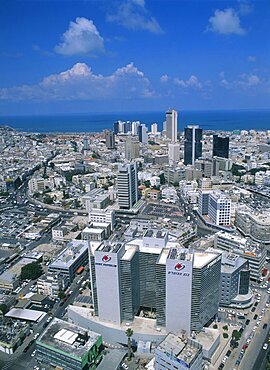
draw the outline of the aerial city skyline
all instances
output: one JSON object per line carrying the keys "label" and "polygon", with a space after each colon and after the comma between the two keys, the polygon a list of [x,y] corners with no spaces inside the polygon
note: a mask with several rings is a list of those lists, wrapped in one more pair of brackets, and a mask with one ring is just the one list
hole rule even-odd
{"label": "aerial city skyline", "polygon": [[0,232],[0,370],[270,370],[270,55],[270,8],[267,0],[158,0],[3,0],[0,5],[1,36],[0,41]]}

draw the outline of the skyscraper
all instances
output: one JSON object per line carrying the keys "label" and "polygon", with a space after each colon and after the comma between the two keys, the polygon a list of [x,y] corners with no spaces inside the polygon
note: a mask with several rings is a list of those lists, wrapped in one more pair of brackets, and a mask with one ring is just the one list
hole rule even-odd
{"label": "skyscraper", "polygon": [[105,130],[105,134],[106,146],[108,149],[114,149],[115,147],[115,139],[114,132],[110,130]]}
{"label": "skyscraper", "polygon": [[189,164],[194,165],[196,159],[200,158],[202,155],[202,129],[200,129],[198,125],[190,125],[185,128],[185,132],[184,153],[184,163],[185,165]]}
{"label": "skyscraper", "polygon": [[138,127],[138,133],[139,141],[144,144],[146,144],[148,141],[147,128],[145,124],[140,124]]}
{"label": "skyscraper", "polygon": [[131,163],[124,165],[119,165],[118,170],[118,177],[117,175],[118,183],[118,201],[120,209],[130,209],[138,200],[138,184],[137,163]]}
{"label": "skyscraper", "polygon": [[157,123],[153,123],[151,126],[151,133],[155,135],[157,134],[158,130],[158,128]]}
{"label": "skyscraper", "polygon": [[168,110],[166,113],[166,132],[167,138],[171,139],[172,142],[177,142],[177,131],[178,127],[177,116],[177,111],[173,110]]}
{"label": "skyscraper", "polygon": [[125,144],[125,157],[127,160],[131,160],[135,159],[139,157],[140,149],[140,144],[138,140],[130,135],[128,136],[127,136]]}
{"label": "skyscraper", "polygon": [[229,158],[229,137],[221,137],[217,135],[213,135],[213,157],[215,156],[225,158]]}

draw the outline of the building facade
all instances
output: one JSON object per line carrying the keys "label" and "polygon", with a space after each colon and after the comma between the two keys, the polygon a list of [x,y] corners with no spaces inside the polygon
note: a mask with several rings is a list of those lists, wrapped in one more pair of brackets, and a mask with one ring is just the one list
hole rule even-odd
{"label": "building facade", "polygon": [[132,164],[119,165],[118,170],[118,174],[117,178],[118,182],[118,201],[120,209],[130,209],[137,202],[139,198],[138,189],[138,184],[137,163],[130,163]]}
{"label": "building facade", "polygon": [[213,135],[213,157],[215,156],[223,158],[229,158],[229,137],[221,137],[217,135]]}
{"label": "building facade", "polygon": [[185,132],[184,153],[184,164],[186,165],[190,164],[193,165],[195,164],[195,160],[201,157],[202,155],[202,129],[200,129],[198,125],[190,125],[185,128]]}
{"label": "building facade", "polygon": [[168,110],[166,113],[166,134],[167,138],[171,140],[173,142],[177,142],[178,121],[178,116],[177,111],[173,110]]}

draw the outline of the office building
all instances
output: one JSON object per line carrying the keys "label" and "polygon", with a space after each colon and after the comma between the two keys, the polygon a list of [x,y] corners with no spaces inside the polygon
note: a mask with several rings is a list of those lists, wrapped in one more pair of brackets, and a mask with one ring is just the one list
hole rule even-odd
{"label": "office building", "polygon": [[113,131],[109,130],[106,130],[104,131],[105,135],[106,147],[109,149],[115,149],[115,135]]}
{"label": "office building", "polygon": [[130,209],[137,202],[139,198],[138,188],[138,184],[137,163],[130,163],[132,164],[119,165],[117,178],[118,184],[118,202],[120,209]]}
{"label": "office building", "polygon": [[89,148],[89,142],[87,137],[84,137],[83,140],[83,150],[89,150],[90,146]]}
{"label": "office building", "polygon": [[146,144],[148,143],[148,139],[147,128],[145,124],[140,124],[138,127],[138,134],[139,140],[142,144]]}
{"label": "office building", "polygon": [[69,279],[67,275],[65,274],[61,274],[48,272],[48,273],[41,276],[37,281],[37,293],[41,295],[46,295],[48,296],[57,298],[60,291],[65,291],[67,288],[69,284]]}
{"label": "office building", "polygon": [[166,332],[180,333],[185,332],[188,336],[193,331],[199,332],[218,311],[221,262],[221,254],[214,252],[203,252],[181,249],[176,242],[169,242],[168,232],[160,230],[148,229],[142,239],[135,239],[125,244],[119,243],[111,244],[106,242],[94,250],[90,249],[90,269],[92,288],[92,297],[94,304],[94,311],[99,320],[105,323],[113,323],[120,326],[122,322],[133,322],[137,316],[144,317],[148,315],[154,320],[157,326],[165,328]]}
{"label": "office building", "polygon": [[214,224],[218,226],[229,226],[231,223],[231,199],[229,198],[223,193],[219,191],[212,191],[209,195],[208,211],[208,215]]}
{"label": "office building", "polygon": [[171,333],[166,336],[166,337],[158,346],[155,351],[155,370],[184,370],[188,369],[193,370],[201,370],[203,367],[203,358],[202,345],[195,341],[191,339],[184,336],[177,336]]}
{"label": "office building", "polygon": [[262,271],[265,265],[267,252],[265,247],[259,243],[247,238],[245,238],[239,235],[221,231],[215,234],[214,247],[221,250],[236,254],[245,259],[248,260],[250,272],[250,279],[254,281],[260,281],[262,275]]}
{"label": "office building", "polygon": [[67,245],[67,246],[57,257],[48,267],[48,272],[59,273],[68,276],[70,284],[76,276],[76,272],[81,266],[85,266],[88,262],[88,241],[76,240],[71,240]]}
{"label": "office building", "polygon": [[89,222],[92,223],[92,222],[97,223],[109,223],[111,226],[111,230],[113,230],[115,225],[115,210],[108,208],[104,209],[91,209],[89,213]]}
{"label": "office building", "polygon": [[36,342],[36,351],[35,358],[42,364],[47,364],[55,368],[69,370],[77,370],[96,369],[102,358],[102,337],[98,334],[57,318],[54,318]]}
{"label": "office building", "polygon": [[125,158],[130,161],[140,157],[140,142],[135,138],[130,135],[128,136],[127,137],[125,143]]}
{"label": "office building", "polygon": [[270,245],[270,217],[268,212],[260,211],[255,211],[250,208],[245,206],[241,206],[236,210],[235,217],[235,226],[244,236],[249,237],[255,241],[263,244]]}
{"label": "office building", "polygon": [[176,143],[169,143],[168,146],[168,154],[169,162],[173,163],[174,164],[178,162],[179,162],[180,158],[180,144]]}
{"label": "office building", "polygon": [[198,125],[190,125],[185,128],[185,132],[184,153],[184,164],[186,165],[190,164],[193,165],[195,164],[195,160],[201,157],[202,155],[202,129],[200,129]]}
{"label": "office building", "polygon": [[220,305],[223,306],[246,307],[250,306],[252,301],[253,296],[249,289],[250,277],[250,272],[248,260],[234,253],[223,252],[222,255],[221,278],[220,297]]}
{"label": "office building", "polygon": [[157,123],[153,123],[151,126],[151,134],[156,135],[158,132],[158,127]]}
{"label": "office building", "polygon": [[173,110],[168,110],[166,113],[166,134],[167,138],[171,140],[173,142],[177,142],[178,121],[177,112],[178,111]]}
{"label": "office building", "polygon": [[217,135],[213,135],[213,157],[215,156],[223,158],[229,158],[229,137],[221,137]]}

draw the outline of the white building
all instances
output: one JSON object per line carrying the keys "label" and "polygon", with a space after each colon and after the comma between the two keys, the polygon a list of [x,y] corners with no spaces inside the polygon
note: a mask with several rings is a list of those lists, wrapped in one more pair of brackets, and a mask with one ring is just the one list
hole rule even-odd
{"label": "white building", "polygon": [[101,210],[97,209],[91,209],[89,213],[89,223],[93,223],[91,222],[98,223],[110,223],[111,227],[111,230],[113,230],[115,225],[115,211],[112,209],[109,208]]}
{"label": "white building", "polygon": [[153,123],[151,126],[151,134],[156,135],[158,132],[158,127],[157,123]]}
{"label": "white building", "polygon": [[209,196],[208,215],[211,219],[215,225],[222,226],[226,226],[230,225],[231,221],[231,199],[227,197],[224,193],[216,191],[214,191],[209,194]]}
{"label": "white building", "polygon": [[138,191],[138,184],[137,163],[131,163],[124,165],[119,165],[117,178],[118,182],[118,202],[120,209],[130,209],[137,202],[139,198]]}
{"label": "white building", "polygon": [[180,144],[176,143],[169,143],[168,146],[168,154],[169,162],[170,162],[174,163],[179,162],[180,158]]}
{"label": "white building", "polygon": [[167,138],[171,140],[173,142],[177,142],[178,120],[177,122],[177,111],[173,110],[168,110],[166,113],[166,132]]}

